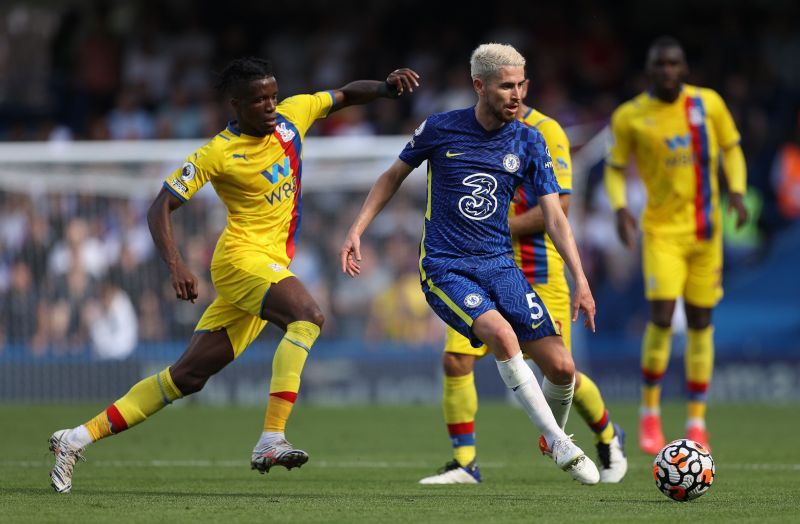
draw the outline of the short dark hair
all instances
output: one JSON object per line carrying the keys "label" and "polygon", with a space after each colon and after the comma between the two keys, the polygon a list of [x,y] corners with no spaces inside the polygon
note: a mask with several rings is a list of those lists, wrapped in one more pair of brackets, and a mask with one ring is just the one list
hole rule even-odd
{"label": "short dark hair", "polygon": [[232,60],[223,70],[219,75],[216,85],[217,89],[224,94],[237,91],[242,84],[257,80],[274,76],[271,62],[267,60],[255,57],[243,57]]}
{"label": "short dark hair", "polygon": [[659,50],[666,49],[675,48],[679,49],[685,61],[685,52],[680,42],[674,37],[666,35],[655,38],[648,49],[646,57],[646,64],[649,64],[650,60],[654,57],[654,53]]}
{"label": "short dark hair", "polygon": [[649,51],[657,49],[670,48],[675,47],[679,48],[683,51],[683,47],[679,41],[675,37],[667,35],[665,35],[657,38],[650,44]]}

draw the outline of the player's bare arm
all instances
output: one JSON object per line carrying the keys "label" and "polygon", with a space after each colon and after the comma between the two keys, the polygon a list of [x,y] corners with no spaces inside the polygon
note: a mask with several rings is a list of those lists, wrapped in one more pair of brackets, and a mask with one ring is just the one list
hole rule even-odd
{"label": "player's bare arm", "polygon": [[359,275],[361,258],[360,247],[360,237],[372,221],[390,200],[397,191],[405,179],[411,172],[413,168],[398,158],[378,179],[371,189],[359,213],[349,231],[340,252],[340,259],[343,271],[352,277]]}
{"label": "player's bare arm", "polygon": [[406,68],[401,68],[395,70],[387,76],[386,81],[364,80],[354,81],[334,91],[335,103],[331,112],[341,109],[348,106],[368,103],[378,98],[397,98],[407,91],[411,93],[415,87],[419,86],[419,75],[413,70]]}
{"label": "player's bare arm", "polygon": [[627,208],[626,197],[625,192],[626,188],[624,167],[613,165],[607,160],[605,168],[604,183],[612,208],[615,209],[616,227],[619,239],[627,248],[631,249],[635,248],[638,229],[637,221]]}
{"label": "player's bare arm", "polygon": [[729,198],[728,211],[736,213],[736,230],[740,229],[746,223],[748,216],[748,212],[745,206],[742,193],[730,193]]}
{"label": "player's bare arm", "polygon": [[172,285],[175,290],[177,298],[194,302],[198,295],[198,280],[184,263],[179,251],[175,245],[170,216],[172,212],[180,207],[183,202],[163,187],[149,208],[147,216],[148,225],[155,244],[162,258],[169,268]]}
{"label": "player's bare arm", "polygon": [[[543,214],[540,206],[536,205],[519,215],[514,216],[509,219],[509,224],[510,232],[512,237],[522,237],[532,235],[544,231],[545,227]],[[560,194],[559,199],[561,207],[565,215],[568,215],[568,211],[570,203],[570,194]]]}
{"label": "player's bare arm", "polygon": [[633,216],[627,208],[623,207],[618,209],[616,212],[616,229],[621,242],[629,249],[633,249],[636,244],[636,240],[638,233],[638,226],[636,218]]}
{"label": "player's bare arm", "polygon": [[546,230],[558,252],[564,260],[572,275],[575,283],[572,321],[577,320],[579,311],[583,310],[585,318],[584,324],[595,332],[595,303],[586,277],[583,270],[575,241],[568,221],[562,209],[557,195],[553,193],[539,197],[538,201],[542,211]]}

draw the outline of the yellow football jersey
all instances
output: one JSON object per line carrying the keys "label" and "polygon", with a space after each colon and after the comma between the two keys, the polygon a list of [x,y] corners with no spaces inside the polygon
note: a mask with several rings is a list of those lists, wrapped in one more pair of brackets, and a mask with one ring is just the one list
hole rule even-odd
{"label": "yellow football jersey", "polygon": [[[531,284],[546,284],[553,281],[565,281],[564,272],[564,263],[549,236],[543,231],[532,235],[512,238],[515,261]],[[572,168],[569,143],[566,134],[559,123],[532,108],[519,120],[529,126],[537,129],[542,133],[552,158],[554,171],[561,190],[560,194],[571,193],[572,187]],[[535,194],[529,183],[523,182],[515,194],[513,202],[509,209],[509,217],[517,216],[537,205]]]}
{"label": "yellow football jersey", "polygon": [[319,92],[312,95],[299,95],[285,99],[277,107],[277,124],[274,133],[264,137],[254,137],[239,132],[231,124],[202,147],[187,157],[183,166],[166,178],[163,185],[182,201],[187,201],[207,182],[211,183],[228,211],[227,224],[217,244],[215,258],[223,251],[228,257],[249,254],[264,254],[276,263],[288,266],[294,255],[296,238],[301,218],[302,145],[305,134],[314,121],[327,115],[335,100],[333,92]]}
{"label": "yellow football jersey", "polygon": [[642,225],[644,231],[652,234],[681,236],[693,235],[700,240],[710,239],[714,234],[720,233],[721,219],[717,173],[720,152],[738,144],[740,137],[730,113],[721,97],[713,90],[684,84],[678,100],[668,104],[646,92],[623,104],[614,112],[611,122],[612,140],[606,161],[612,167],[623,170],[632,154],[647,191],[647,204],[643,214]]}

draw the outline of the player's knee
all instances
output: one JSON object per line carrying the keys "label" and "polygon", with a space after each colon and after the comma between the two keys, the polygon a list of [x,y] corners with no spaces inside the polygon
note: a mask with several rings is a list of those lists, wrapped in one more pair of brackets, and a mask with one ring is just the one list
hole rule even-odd
{"label": "player's knee", "polygon": [[661,328],[670,328],[672,320],[675,305],[674,301],[659,300],[650,302],[650,321],[657,326]]}
{"label": "player's knee", "polygon": [[571,382],[575,376],[575,367],[574,362],[568,353],[564,352],[564,354],[555,358],[549,370],[548,379],[555,384],[567,384]]}
{"label": "player's knee", "polygon": [[305,314],[306,318],[302,319],[317,325],[321,329],[325,321],[324,315],[318,306],[314,305],[314,306],[308,309]]}
{"label": "player's knee", "polygon": [[518,344],[515,332],[514,332],[512,327],[507,323],[497,323],[487,330],[486,335],[489,341],[486,341],[488,345],[500,346],[504,348],[510,348]]}
{"label": "player's knee", "polygon": [[712,310],[708,308],[700,308],[688,305],[686,307],[687,324],[690,329],[698,330],[705,329],[711,325],[712,316],[711,314]]}
{"label": "player's knee", "polygon": [[207,375],[179,369],[171,369],[171,375],[174,383],[181,393],[185,396],[198,392],[202,390],[209,377]]}
{"label": "player's knee", "polygon": [[443,367],[445,374],[450,377],[459,377],[469,374],[473,369],[472,363],[474,359],[468,355],[464,355],[451,353],[444,353],[443,360]]}

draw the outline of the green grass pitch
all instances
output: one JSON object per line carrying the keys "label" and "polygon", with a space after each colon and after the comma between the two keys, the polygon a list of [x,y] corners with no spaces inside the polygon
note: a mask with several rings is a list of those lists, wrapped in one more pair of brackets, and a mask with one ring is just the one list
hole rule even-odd
{"label": "green grass pitch", "polygon": [[[249,452],[260,431],[262,409],[207,407],[188,404],[169,408],[141,426],[90,447],[86,461],[77,464],[72,494],[56,495],[49,486],[50,454],[46,452],[47,440],[52,431],[84,421],[104,406],[0,406],[2,449],[0,460],[0,521],[5,522],[465,522],[771,522],[797,521],[800,479],[797,406],[733,405],[711,406],[709,418],[717,476],[710,492],[692,503],[675,503],[656,491],[651,475],[651,459],[636,448],[636,407],[631,404],[611,406],[611,415],[628,429],[629,474],[621,484],[588,487],[577,484],[536,451],[537,434],[522,411],[508,405],[482,404],[477,421],[479,460],[485,482],[474,486],[420,486],[416,482],[450,459],[450,450],[439,407],[427,406],[333,408],[298,405],[289,428],[288,438],[311,455],[303,469],[288,471],[278,467],[264,477],[249,469]],[[680,437],[684,408],[678,404],[664,407],[666,437]],[[593,441],[575,413],[568,429],[575,432],[578,443],[594,457]]]}

